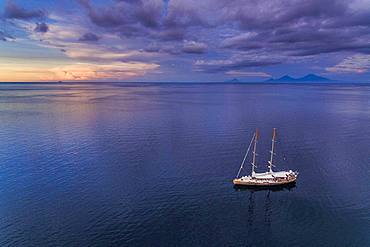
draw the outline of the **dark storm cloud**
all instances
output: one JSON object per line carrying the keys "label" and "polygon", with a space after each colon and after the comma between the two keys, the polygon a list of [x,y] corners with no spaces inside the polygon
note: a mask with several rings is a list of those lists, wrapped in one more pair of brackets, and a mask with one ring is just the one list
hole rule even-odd
{"label": "dark storm cloud", "polygon": [[26,9],[22,7],[17,5],[14,1],[10,0],[8,0],[5,5],[4,16],[5,18],[10,19],[14,19],[27,20],[35,18],[40,18],[45,16],[45,14],[43,11],[39,10],[26,10]]}
{"label": "dark storm cloud", "polygon": [[117,1],[112,4],[97,7],[92,4],[89,0],[80,0],[80,2],[85,8],[91,21],[96,25],[101,27],[113,29],[117,27],[124,27],[128,25],[137,25],[138,23],[145,27],[153,28],[157,27],[161,14],[160,7],[150,3],[144,3],[140,1]]}
{"label": "dark storm cloud", "polygon": [[364,33],[359,29],[354,28],[330,29],[318,29],[310,27],[301,27],[296,30],[288,28],[278,28],[272,31],[262,31],[259,33],[246,33],[230,38],[225,39],[222,43],[222,47],[227,48],[247,51],[254,50],[256,51],[261,50],[288,55],[297,56],[304,56],[345,51],[367,52],[367,50],[370,46],[369,37],[368,33]]}
{"label": "dark storm cloud", "polygon": [[[194,65],[195,70],[207,72],[243,71],[243,68],[262,67],[320,58],[322,54],[326,56],[338,57],[353,53],[370,54],[370,4],[363,0],[232,0],[118,0],[104,1],[80,0],[76,26],[81,25],[75,30],[83,30],[82,34],[77,31],[73,41],[79,40],[81,46],[90,46],[103,47],[109,52],[135,53],[135,60],[144,61],[166,62],[174,58]],[[20,7],[13,1],[8,1],[5,8],[4,16],[9,19],[22,19],[34,23],[33,19],[46,16],[41,10],[31,10]],[[42,20],[38,20],[35,32],[48,32],[48,27]],[[57,10],[52,14],[63,16]],[[63,42],[67,43],[71,41],[67,37]],[[127,63],[133,57],[127,56]],[[194,64],[195,59],[203,58]],[[0,39],[9,39],[2,35]],[[86,57],[94,57],[87,53]],[[62,36],[63,32],[55,33]],[[56,23],[50,22],[50,27]]]}
{"label": "dark storm cloud", "polygon": [[236,22],[242,29],[251,30],[261,30],[272,29],[286,25],[291,25],[300,22],[309,22],[317,20],[321,18],[328,19],[346,14],[347,10],[348,1],[322,0],[311,0],[307,1],[295,0],[282,0],[260,1],[251,0],[251,1],[238,0],[226,2],[222,0],[217,2],[223,3],[223,18],[229,21]]}
{"label": "dark storm cloud", "polygon": [[34,30],[35,32],[46,33],[49,29],[48,25],[46,23],[42,22],[43,23],[36,23],[36,26]]}
{"label": "dark storm cloud", "polygon": [[182,41],[186,36],[188,28],[200,26],[206,26],[207,24],[196,10],[185,5],[178,6],[174,5],[168,6],[169,2],[160,0],[146,1],[116,1],[111,4],[100,6],[95,6],[88,0],[79,0],[84,7],[91,22],[100,27],[104,28],[108,31],[124,37],[128,37],[145,36],[154,39],[169,41]]}
{"label": "dark storm cloud", "polygon": [[[91,22],[111,33],[115,33],[122,37],[142,37],[148,39],[148,42],[159,41],[181,43],[186,39],[190,40],[198,37],[210,38],[216,42],[220,48],[232,50],[255,51],[255,52],[266,51],[277,53],[281,52],[289,56],[303,56],[352,50],[366,52],[367,40],[369,40],[367,29],[370,25],[370,10],[360,6],[355,9],[349,1],[339,0],[312,0],[308,1],[284,0],[259,1],[255,0],[236,0],[232,1],[220,0],[206,0],[202,2],[193,0],[185,1],[174,0],[170,1],[154,0],[145,1],[117,0],[110,4],[94,5],[88,0],[79,0],[86,11]],[[227,28],[232,29],[236,34],[222,41],[217,37],[211,37],[210,30],[216,30],[220,34]],[[190,47],[183,46],[183,52],[192,53],[201,53],[205,51],[200,47]]]}
{"label": "dark storm cloud", "polygon": [[100,37],[93,33],[89,32],[90,33],[86,33],[81,37],[80,37],[79,41],[88,42],[97,42],[100,38]]}
{"label": "dark storm cloud", "polygon": [[158,28],[160,24],[161,12],[160,12],[158,7],[153,5],[147,4],[140,4],[136,10],[134,14],[133,19],[135,19],[145,27],[154,29]]}
{"label": "dark storm cloud", "polygon": [[[233,33],[220,41],[219,46],[225,53],[246,52],[253,54],[257,57],[262,54],[268,54],[273,57],[280,56],[279,60],[258,60],[254,61],[240,59],[210,60],[195,64],[198,69],[212,72],[228,68],[245,68],[251,66],[261,67],[275,63],[286,63],[301,58],[319,56],[320,54],[343,53],[349,54],[354,53],[370,54],[370,36],[368,31],[370,27],[370,7],[361,2],[337,1],[318,1],[314,0],[310,1],[279,0],[273,1],[242,1],[237,0],[232,2],[218,1],[223,4],[222,19],[227,22]],[[237,24],[237,29],[232,25]]]}
{"label": "dark storm cloud", "polygon": [[276,53],[281,52],[288,55],[299,56],[315,55],[323,53],[328,53],[344,51],[348,51],[367,52],[366,47],[369,47],[369,36],[367,31],[370,26],[370,13],[369,8],[362,8],[362,6],[358,6],[359,10],[351,6],[349,1],[318,0],[304,1],[281,1],[247,1],[249,4],[253,2],[255,6],[248,4],[240,4],[245,1],[233,1],[240,9],[236,9],[228,3],[223,17],[227,20],[238,24],[240,34],[226,39],[221,43],[221,47],[226,48],[242,50],[256,50],[261,49]]}

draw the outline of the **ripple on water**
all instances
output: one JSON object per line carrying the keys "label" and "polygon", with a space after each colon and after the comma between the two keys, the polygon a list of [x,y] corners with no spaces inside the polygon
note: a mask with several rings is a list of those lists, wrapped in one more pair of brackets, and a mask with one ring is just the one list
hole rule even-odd
{"label": "ripple on water", "polygon": [[[0,220],[0,246],[208,246],[281,246],[367,246],[370,242],[369,234],[370,186],[368,179],[370,174],[368,149],[370,140],[367,88],[354,86],[281,85],[163,85],[109,84],[93,84],[0,86],[0,157],[0,209],[3,216]],[[253,131],[258,126],[262,134],[258,148],[258,170],[264,170],[269,154],[271,127],[278,127],[278,137],[276,163],[278,168],[296,170],[300,172],[296,187],[277,191],[257,191],[234,189],[231,181],[237,171]],[[251,172],[248,159],[243,173]]]}

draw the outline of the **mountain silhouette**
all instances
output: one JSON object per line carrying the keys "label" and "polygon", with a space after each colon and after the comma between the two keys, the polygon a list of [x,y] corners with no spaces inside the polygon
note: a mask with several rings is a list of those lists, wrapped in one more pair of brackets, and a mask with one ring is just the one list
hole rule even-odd
{"label": "mountain silhouette", "polygon": [[294,78],[288,75],[283,76],[277,79],[273,79],[273,78],[267,80],[266,82],[320,82],[331,81],[330,79],[313,74],[308,74],[306,75],[298,78]]}
{"label": "mountain silhouette", "polygon": [[225,81],[225,82],[230,83],[239,83],[240,82],[239,79],[235,78],[233,78],[233,79]]}

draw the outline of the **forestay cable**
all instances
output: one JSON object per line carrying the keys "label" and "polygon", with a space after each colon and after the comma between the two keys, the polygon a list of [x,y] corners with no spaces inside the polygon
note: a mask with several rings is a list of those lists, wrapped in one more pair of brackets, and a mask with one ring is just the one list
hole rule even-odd
{"label": "forestay cable", "polygon": [[238,178],[242,169],[246,159],[250,150],[252,144],[255,137],[256,133],[254,133],[249,145],[246,153],[244,157],[239,170],[237,174],[236,178]]}

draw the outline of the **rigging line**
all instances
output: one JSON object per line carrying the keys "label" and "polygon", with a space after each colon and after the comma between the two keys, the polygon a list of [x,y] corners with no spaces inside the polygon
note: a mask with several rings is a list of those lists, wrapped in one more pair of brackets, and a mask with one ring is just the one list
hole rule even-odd
{"label": "rigging line", "polygon": [[255,137],[256,133],[254,133],[249,145],[246,153],[244,157],[239,170],[237,174],[236,178],[238,178],[242,169],[248,154],[250,150],[252,144]]}

